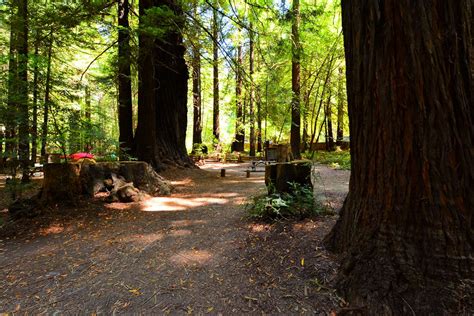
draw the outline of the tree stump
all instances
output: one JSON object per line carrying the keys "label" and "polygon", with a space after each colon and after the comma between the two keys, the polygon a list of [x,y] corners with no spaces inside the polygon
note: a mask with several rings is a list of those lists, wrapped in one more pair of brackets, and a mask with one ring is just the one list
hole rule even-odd
{"label": "tree stump", "polygon": [[44,165],[44,175],[43,186],[40,195],[40,199],[42,203],[46,203],[54,201],[71,200],[82,194],[82,187],[80,175],[81,167],[79,164],[73,164],[52,163]]}
{"label": "tree stump", "polygon": [[144,162],[105,162],[93,164],[69,163],[52,163],[44,165],[44,177],[43,186],[39,194],[29,199],[19,199],[9,206],[10,214],[15,217],[29,217],[38,215],[45,206],[60,202],[73,202],[85,195],[91,197],[101,191],[109,192],[108,202],[137,202],[147,195],[167,195],[171,193],[172,186],[169,182],[155,172],[151,166]]}
{"label": "tree stump", "polygon": [[[107,180],[113,180],[113,176],[122,177],[124,182],[128,183],[132,183],[134,187],[152,196],[161,195],[170,195],[172,187],[169,182],[155,172],[153,168],[147,163],[139,161],[134,161],[132,162],[107,162],[90,165],[84,165],[81,169],[81,177],[83,185],[83,191],[90,196],[93,196],[100,191],[107,189]],[[123,183],[113,184],[114,187],[123,185]]]}
{"label": "tree stump", "polygon": [[278,163],[265,166],[265,181],[269,194],[277,192],[280,193],[287,192],[287,193],[291,191],[291,186],[288,184],[294,182],[303,185],[308,185],[312,187],[311,174],[312,164],[308,161],[295,161],[297,162],[282,163]]}

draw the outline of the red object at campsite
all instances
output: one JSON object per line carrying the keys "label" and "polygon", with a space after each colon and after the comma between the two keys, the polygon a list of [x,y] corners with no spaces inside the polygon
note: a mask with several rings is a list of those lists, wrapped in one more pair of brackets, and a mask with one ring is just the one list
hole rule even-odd
{"label": "red object at campsite", "polygon": [[73,160],[77,160],[86,158],[90,159],[94,159],[94,155],[90,153],[86,153],[83,152],[79,153],[75,153],[70,155],[69,158]]}

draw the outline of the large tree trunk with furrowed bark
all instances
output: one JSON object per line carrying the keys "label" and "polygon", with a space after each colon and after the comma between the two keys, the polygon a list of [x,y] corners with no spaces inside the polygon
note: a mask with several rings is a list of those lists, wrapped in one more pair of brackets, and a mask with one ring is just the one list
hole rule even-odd
{"label": "large tree trunk with furrowed bark", "polygon": [[129,21],[128,17],[129,13],[129,0],[118,0],[118,23],[119,27],[118,32],[118,105],[119,131],[119,140],[121,151],[121,159],[126,160],[130,158],[133,140],[133,118],[132,99],[131,76],[131,57],[130,38]]}
{"label": "large tree trunk with furrowed bark", "polygon": [[139,55],[139,84],[138,107],[138,124],[135,139],[136,152],[138,159],[148,162],[158,170],[170,165],[186,167],[194,166],[192,160],[188,157],[185,145],[187,118],[187,86],[188,72],[184,57],[185,50],[182,35],[179,31],[183,22],[182,10],[175,0],[141,0],[140,5],[140,17],[144,16],[147,9],[154,7],[160,7],[165,10],[169,10],[175,15],[172,22],[166,19],[159,19],[163,25],[158,25],[166,29],[165,35],[158,38],[144,31],[140,34],[139,43],[140,48]]}
{"label": "large tree trunk with furrowed bark", "polygon": [[474,255],[473,223],[474,201],[474,115],[471,65],[472,49],[472,0],[447,1],[443,0],[410,1],[406,0],[362,1],[343,0],[342,5],[347,74],[347,84],[351,139],[352,168],[349,191],[336,226],[326,240],[328,245],[345,254],[339,277],[339,287],[349,302],[356,306],[365,306],[370,314],[434,314],[474,314]]}

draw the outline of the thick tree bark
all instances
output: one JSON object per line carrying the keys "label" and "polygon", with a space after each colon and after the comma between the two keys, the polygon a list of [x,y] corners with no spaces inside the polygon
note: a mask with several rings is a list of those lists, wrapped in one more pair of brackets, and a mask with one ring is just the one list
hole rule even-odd
{"label": "thick tree bark", "polygon": [[337,130],[336,143],[337,147],[342,145],[344,129],[343,127],[344,125],[343,121],[344,117],[344,97],[343,74],[343,67],[339,68],[337,99]]}
{"label": "thick tree bark", "polygon": [[293,3],[292,13],[293,17],[292,32],[292,89],[293,95],[291,105],[291,122],[290,141],[292,154],[295,159],[301,159],[300,146],[301,146],[300,115],[300,60],[301,46],[299,38],[300,10],[299,0],[294,0]]}
{"label": "thick tree bark", "polygon": [[48,136],[48,128],[50,100],[51,78],[51,69],[52,57],[53,37],[53,33],[51,33],[48,47],[47,66],[45,85],[44,105],[43,116],[42,128],[41,149],[41,156],[44,157],[46,156],[46,148]]}
{"label": "thick tree bark", "polygon": [[[156,132],[155,109],[155,95],[154,82],[155,64],[153,63],[154,43],[153,38],[148,34],[144,32],[139,32],[138,77],[138,116],[137,127],[134,141],[135,151],[138,159],[150,163],[153,167],[157,167],[159,163],[156,156],[156,144],[154,136]],[[145,28],[144,18],[145,14],[145,10],[150,9],[153,5],[153,0],[140,0],[139,6],[140,24],[141,29]]]}
{"label": "thick tree bark", "polygon": [[161,38],[153,38],[151,34],[141,32],[139,40],[140,49],[139,56],[139,85],[138,108],[138,124],[135,139],[136,152],[139,159],[147,162],[157,169],[163,169],[167,165],[177,165],[187,167],[193,166],[192,160],[188,157],[185,145],[187,118],[187,86],[188,72],[184,57],[183,35],[178,32],[182,29],[182,12],[176,0],[141,0],[140,5],[140,16],[143,17],[147,8],[158,7],[171,10],[175,15],[172,25],[154,25],[168,29]]}
{"label": "thick tree bark", "polygon": [[342,10],[347,72],[348,109],[350,121],[352,166],[350,189],[337,224],[327,239],[328,245],[345,254],[338,286],[354,306],[367,306],[371,314],[472,314],[474,310],[473,272],[474,264],[473,214],[474,210],[474,116],[472,79],[472,0],[447,1],[443,0],[419,1],[400,0],[368,1],[342,0]]}
{"label": "thick tree bark", "polygon": [[28,71],[28,0],[18,0],[19,5],[18,10],[19,25],[18,36],[18,79],[19,107],[18,111],[19,131],[19,159],[22,171],[22,181],[29,181],[29,164],[30,166],[29,151],[30,147],[29,140],[29,122]]}
{"label": "thick tree bark", "polygon": [[249,114],[250,130],[249,141],[250,143],[249,156],[254,157],[256,153],[255,142],[256,141],[255,128],[254,92],[253,74],[254,72],[254,41],[253,26],[250,22],[249,33],[249,74],[250,78],[249,97]]}
{"label": "thick tree bark", "polygon": [[[216,8],[213,8],[213,21],[212,25],[213,43],[213,134],[216,141],[219,142],[220,140],[220,135],[219,112],[219,79],[218,44],[218,27],[219,29],[218,20],[218,13]],[[218,2],[214,1],[214,6],[217,7],[217,3]]]}
{"label": "thick tree bark", "polygon": [[236,70],[236,119],[235,136],[235,140],[233,148],[233,151],[237,151],[241,152],[244,151],[245,133],[243,113],[242,90],[243,85],[242,66],[242,46],[239,44],[237,47]]}
{"label": "thick tree bark", "polygon": [[125,160],[130,158],[133,141],[133,118],[132,99],[131,76],[131,59],[130,40],[129,21],[128,17],[129,13],[129,0],[119,0],[118,3],[118,65],[118,110],[119,132],[119,140],[121,151],[121,159]]}

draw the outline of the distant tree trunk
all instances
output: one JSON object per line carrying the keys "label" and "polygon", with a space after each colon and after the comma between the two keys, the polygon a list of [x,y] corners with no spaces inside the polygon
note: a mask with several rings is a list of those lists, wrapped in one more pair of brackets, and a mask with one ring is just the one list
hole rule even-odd
{"label": "distant tree trunk", "polygon": [[344,114],[344,96],[343,75],[343,67],[339,68],[338,84],[337,93],[338,93],[337,98],[338,105],[337,108],[337,130],[336,143],[337,147],[342,145],[343,137],[343,128],[344,122],[343,124]]}
{"label": "distant tree trunk", "polygon": [[38,66],[39,58],[39,45],[40,43],[38,39],[39,35],[38,33],[34,44],[33,77],[33,101],[32,115],[31,138],[31,150],[32,162],[35,163],[36,161],[38,143],[37,145],[38,133],[38,102],[39,86],[38,82],[39,74],[39,64]]}
{"label": "distant tree trunk", "polygon": [[8,85],[8,96],[7,105],[8,109],[5,114],[6,123],[5,140],[5,156],[9,158],[16,158],[17,154],[16,150],[17,146],[16,134],[17,124],[18,96],[17,92],[18,88],[18,66],[17,61],[18,57],[17,48],[17,43],[18,17],[16,12],[17,3],[12,2],[11,7],[10,33],[9,54]]}
{"label": "distant tree trunk", "polygon": [[301,144],[300,117],[300,61],[301,45],[299,39],[300,8],[299,0],[294,0],[293,3],[292,13],[293,17],[292,32],[292,90],[293,94],[291,106],[291,126],[290,139],[292,155],[296,160],[301,158],[300,148]]}
{"label": "distant tree trunk", "polygon": [[46,78],[45,83],[44,109],[43,114],[42,130],[41,149],[41,156],[44,157],[46,156],[46,148],[48,136],[48,126],[49,114],[50,100],[51,78],[51,71],[52,55],[53,37],[53,33],[50,34],[50,39],[48,47],[47,66]]}
{"label": "distant tree trunk", "polygon": [[332,96],[331,82],[329,80],[328,85],[328,92],[327,99],[325,107],[325,116],[327,121],[326,128],[326,150],[328,151],[332,151],[335,149],[334,146],[334,140],[332,124],[332,106],[331,102]]}
{"label": "distant tree trunk", "polygon": [[192,73],[193,95],[193,144],[202,144],[202,115],[201,92],[201,61],[199,39],[196,39],[196,43],[193,45],[192,62],[192,67],[193,71]]}
{"label": "distant tree trunk", "polygon": [[245,132],[244,125],[242,94],[243,79],[242,74],[242,47],[240,43],[237,47],[236,70],[236,118],[235,137],[235,141],[233,150],[241,152],[244,151]]}
{"label": "distant tree trunk", "polygon": [[[262,124],[261,105],[261,99],[259,96],[257,99],[257,145],[257,152],[262,152],[263,147],[262,144]],[[260,91],[258,86],[257,88],[257,95],[261,96],[260,95]]]}
{"label": "distant tree trunk", "polygon": [[308,83],[309,77],[305,80],[302,80],[307,84],[304,84],[303,90],[304,92],[302,105],[303,119],[303,127],[302,138],[303,152],[306,152],[308,149],[308,141],[309,137],[308,132],[308,116],[310,104],[310,96],[312,88],[313,87],[308,87]]}
{"label": "distant tree trunk", "polygon": [[29,150],[29,122],[28,89],[28,0],[18,0],[19,5],[18,12],[19,21],[20,19],[18,34],[18,74],[19,112],[19,159],[22,170],[22,181],[29,181],[29,167],[30,163]]}
{"label": "distant tree trunk", "polygon": [[118,109],[119,131],[119,140],[121,151],[121,159],[126,160],[130,158],[133,140],[133,118],[132,99],[131,76],[131,59],[130,40],[129,21],[128,17],[129,13],[129,0],[118,0],[118,23],[119,27],[118,32]]}
{"label": "distant tree trunk", "polygon": [[182,28],[182,10],[175,0],[140,0],[140,23],[144,23],[143,18],[147,9],[154,7],[168,8],[172,10],[176,16],[175,23],[179,26],[173,30],[168,30],[161,38],[153,38],[151,34],[143,32],[139,33],[139,84],[138,107],[138,124],[135,139],[136,150],[138,159],[148,162],[156,169],[162,169],[169,165],[177,165],[187,167],[194,166],[187,154],[185,146],[187,119],[187,86],[188,72],[184,57],[185,47],[184,49],[182,36],[179,32]]}
{"label": "distant tree trunk", "polygon": [[254,41],[253,26],[250,22],[249,33],[249,74],[250,78],[249,99],[249,112],[250,132],[249,139],[250,143],[250,147],[249,156],[254,157],[256,153],[255,142],[255,124],[254,101],[254,85],[253,81],[254,65]]}
{"label": "distant tree trunk", "polygon": [[[218,20],[218,13],[216,7],[213,10],[213,22],[212,26],[213,42],[213,134],[215,139],[219,142],[220,140],[219,109],[219,83],[218,46],[218,27],[219,29]],[[214,7],[218,5],[217,1],[214,1]]]}
{"label": "distant tree trunk", "polygon": [[[195,29],[193,32],[194,43],[192,45],[192,79],[193,101],[193,124],[192,145],[193,143],[192,151],[193,155],[195,153],[195,149],[194,144],[202,144],[202,107],[201,84],[201,52],[200,33],[198,29]],[[193,1],[194,10],[193,13],[194,19],[198,20],[199,16],[198,11],[198,0]]]}
{"label": "distant tree trunk", "polygon": [[370,1],[342,0],[342,12],[347,73],[348,109],[350,121],[352,167],[349,192],[336,225],[326,240],[328,245],[345,254],[339,276],[339,289],[354,306],[367,306],[366,314],[405,315],[409,314],[436,315],[473,314],[474,288],[473,280],[474,258],[473,220],[474,210],[474,115],[471,65],[473,25],[471,0],[447,1],[443,0],[421,1],[398,0]]}
{"label": "distant tree trunk", "polygon": [[90,152],[92,149],[92,115],[91,94],[89,84],[87,83],[84,88],[85,90],[85,123],[86,129],[85,128],[84,150],[86,152]]}

